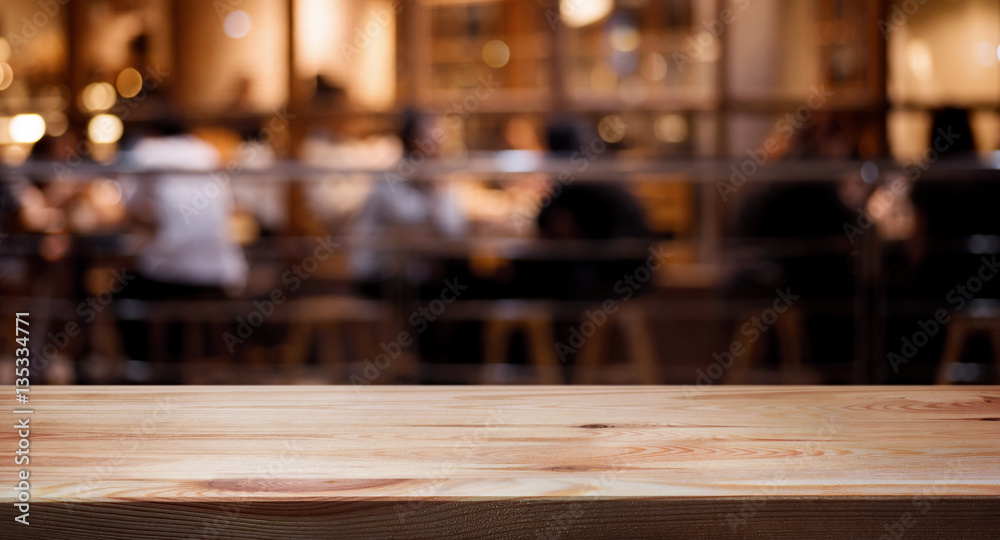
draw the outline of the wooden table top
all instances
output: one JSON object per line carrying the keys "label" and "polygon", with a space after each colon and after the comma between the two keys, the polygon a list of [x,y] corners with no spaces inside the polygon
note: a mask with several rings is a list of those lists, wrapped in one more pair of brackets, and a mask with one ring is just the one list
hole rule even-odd
{"label": "wooden table top", "polygon": [[[1000,387],[778,387],[768,386],[662,387],[388,386],[145,387],[31,387],[31,414],[14,414],[13,419],[30,418],[30,465],[3,458],[0,475],[11,486],[22,468],[31,472],[32,525],[15,532],[82,526],[75,538],[112,537],[130,526],[149,528],[165,511],[179,513],[195,521],[178,520],[193,531],[213,516],[233,514],[212,537],[244,537],[252,521],[281,529],[291,516],[309,515],[307,522],[326,534],[338,526],[366,524],[394,537],[429,537],[440,520],[465,537],[489,524],[489,537],[518,538],[545,520],[549,538],[554,514],[568,523],[557,537],[656,537],[681,515],[687,537],[783,533],[799,530],[786,522],[812,504],[834,532],[850,523],[876,538],[904,512],[918,512],[915,526],[900,525],[909,535],[947,524],[974,538],[992,523],[1000,532]],[[12,527],[14,492],[4,490],[2,531]],[[843,510],[868,515],[870,523],[827,515],[833,501]],[[16,429],[0,430],[1,446],[12,455],[18,443]],[[639,512],[626,526],[612,524],[630,512]],[[555,504],[539,515],[528,502]],[[931,501],[926,512],[916,504],[921,497]],[[343,528],[342,537],[367,537]],[[660,524],[646,536],[645,522]]]}

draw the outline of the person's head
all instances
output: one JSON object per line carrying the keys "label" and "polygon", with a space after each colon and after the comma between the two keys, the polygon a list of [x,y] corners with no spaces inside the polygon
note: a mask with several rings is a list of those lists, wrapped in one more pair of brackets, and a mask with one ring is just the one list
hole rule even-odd
{"label": "person's head", "polygon": [[134,64],[141,65],[146,64],[149,55],[150,45],[150,36],[144,33],[137,36],[130,41],[128,45],[129,54],[131,55],[131,59]]}
{"label": "person's head", "polygon": [[[857,119],[847,112],[818,110],[813,113],[812,118],[793,134],[788,143],[788,148],[783,157],[794,159],[858,159],[860,134],[857,128]],[[772,135],[784,136],[780,133]]]}
{"label": "person's head", "polygon": [[431,135],[429,127],[429,120],[416,109],[411,107],[403,111],[399,135],[406,156],[416,152],[422,153],[426,157],[431,157],[437,155],[437,143]]}
{"label": "person's head", "polygon": [[567,153],[579,150],[582,144],[580,129],[577,123],[568,118],[557,118],[549,122],[546,128],[546,141],[549,153]]}
{"label": "person's head", "polygon": [[347,98],[346,90],[339,84],[332,82],[322,75],[316,75],[313,80],[314,88],[313,101],[325,106],[343,106]]}
{"label": "person's head", "polygon": [[974,136],[969,119],[968,110],[951,106],[941,108],[933,112],[933,117],[931,131],[929,135],[928,148],[933,148],[938,154],[940,158],[948,158],[959,157],[973,153],[976,148]]}
{"label": "person's head", "polygon": [[77,152],[77,147],[78,139],[75,133],[71,129],[58,136],[45,135],[33,145],[30,155],[32,159],[39,160],[50,160],[61,161],[69,159]]}
{"label": "person's head", "polygon": [[167,91],[160,88],[152,88],[146,91],[145,98],[138,104],[136,117],[144,118],[135,122],[125,121],[129,140],[144,137],[169,137],[183,135],[190,133],[190,128],[180,109],[173,104]]}
{"label": "person's head", "polygon": [[177,115],[168,115],[159,117],[150,122],[147,128],[147,132],[152,136],[157,137],[169,137],[187,135],[190,131],[185,121]]}

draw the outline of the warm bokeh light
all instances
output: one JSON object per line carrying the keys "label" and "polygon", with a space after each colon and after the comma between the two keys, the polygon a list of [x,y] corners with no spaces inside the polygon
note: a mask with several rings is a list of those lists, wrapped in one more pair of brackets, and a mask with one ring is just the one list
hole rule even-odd
{"label": "warm bokeh light", "polygon": [[299,0],[294,3],[294,14],[296,57],[296,70],[303,79],[315,82],[317,76],[329,83],[341,86],[351,101],[372,109],[387,110],[395,104],[397,85],[397,59],[396,32],[397,15],[392,2],[385,0],[358,3],[351,0]]}
{"label": "warm bokeh light", "polygon": [[621,52],[628,52],[635,51],[639,46],[641,42],[641,36],[638,30],[633,26],[624,24],[620,24],[613,27],[609,36],[609,42],[612,48]]}
{"label": "warm bokeh light", "polygon": [[45,115],[46,130],[46,134],[56,137],[63,135],[68,130],[68,120],[65,114],[58,112],[53,112]]}
{"label": "warm bokeh light", "polygon": [[298,0],[293,3],[295,31],[296,67],[304,78],[315,76],[331,69],[331,64],[337,67],[344,61],[344,54],[337,54],[338,45],[345,41],[347,33],[353,28],[346,13],[346,0]]}
{"label": "warm bokeh light", "polygon": [[684,116],[677,114],[668,114],[659,117],[656,122],[654,128],[655,134],[658,139],[663,142],[676,144],[682,142],[688,138],[688,123]]}
{"label": "warm bokeh light", "polygon": [[39,254],[46,260],[50,262],[58,260],[65,256],[68,252],[72,244],[71,237],[65,234],[54,234],[42,237],[39,246]]}
{"label": "warm bokeh light", "polygon": [[21,145],[11,145],[0,151],[0,161],[9,166],[18,166],[24,163],[28,157],[28,153]]}
{"label": "warm bokeh light", "polygon": [[114,115],[106,114],[101,114],[92,118],[88,124],[87,133],[90,140],[95,143],[102,144],[110,144],[118,141],[123,133],[123,125],[120,119]]}
{"label": "warm bokeh light", "polygon": [[12,50],[9,42],[6,38],[0,37],[0,62],[6,62],[10,58]]}
{"label": "warm bokeh light", "polygon": [[660,81],[667,75],[668,65],[666,59],[661,53],[653,52],[646,55],[643,59],[640,68],[643,76],[650,81]]}
{"label": "warm bokeh light", "polygon": [[223,30],[228,37],[237,39],[244,37],[249,34],[252,26],[252,20],[250,16],[247,12],[240,10],[236,10],[227,14],[223,22]]}
{"label": "warm bokeh light", "polygon": [[922,40],[912,40],[907,47],[908,65],[914,76],[921,82],[927,82],[933,77],[933,61],[931,51],[927,43]]}
{"label": "warm bokeh light", "polygon": [[975,47],[975,59],[978,64],[984,67],[990,67],[996,64],[996,59],[994,53],[994,45],[985,41],[979,41]]}
{"label": "warm bokeh light", "polygon": [[463,162],[467,158],[468,152],[468,148],[461,141],[455,140],[447,140],[441,147],[441,158],[454,164]]}
{"label": "warm bokeh light", "polygon": [[601,119],[598,125],[598,131],[601,138],[608,143],[616,143],[621,141],[624,137],[626,130],[626,125],[623,119],[618,114],[612,114]]}
{"label": "warm bokeh light", "polygon": [[7,89],[13,82],[14,75],[11,66],[5,63],[0,62],[0,91]]}
{"label": "warm bokeh light", "polygon": [[9,128],[9,132],[11,137],[15,142],[28,144],[36,142],[45,134],[46,126],[44,119],[40,115],[34,114],[22,114],[16,116],[10,121]]}
{"label": "warm bokeh light", "polygon": [[107,206],[114,205],[120,202],[122,198],[122,192],[119,183],[113,180],[105,179],[95,185],[93,192],[96,203]]}
{"label": "warm bokeh light", "polygon": [[82,109],[88,112],[94,112],[107,110],[113,106],[117,96],[115,88],[111,84],[102,82],[87,85],[82,92],[80,102]]}
{"label": "warm bokeh light", "polygon": [[704,62],[716,62],[721,56],[721,46],[719,40],[712,36],[709,32],[705,31],[701,35],[708,36],[707,45],[701,48],[696,56],[697,59]]}
{"label": "warm bokeh light", "polygon": [[491,67],[496,68],[502,67],[508,63],[510,56],[510,51],[508,46],[505,42],[498,40],[491,40],[484,45],[482,49],[482,55],[485,63]]}
{"label": "warm bokeh light", "polygon": [[559,7],[560,16],[564,24],[573,28],[578,28],[591,24],[600,20],[609,14],[612,10],[614,4],[613,0],[560,0]]}
{"label": "warm bokeh light", "polygon": [[131,98],[137,95],[142,90],[143,80],[141,74],[136,70],[132,68],[127,68],[118,75],[116,82],[117,91],[122,97]]}
{"label": "warm bokeh light", "polygon": [[605,62],[596,63],[591,67],[589,81],[591,85],[594,89],[608,89],[615,88],[618,82],[618,76]]}
{"label": "warm bokeh light", "polygon": [[41,89],[36,99],[38,104],[43,110],[50,111],[61,110],[67,107],[69,99],[69,90],[64,85],[50,84]]}

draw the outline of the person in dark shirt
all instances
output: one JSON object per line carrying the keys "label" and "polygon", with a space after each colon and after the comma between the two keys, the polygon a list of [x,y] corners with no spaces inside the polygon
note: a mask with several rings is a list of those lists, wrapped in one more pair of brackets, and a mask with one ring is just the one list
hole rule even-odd
{"label": "person in dark shirt", "polygon": [[[720,292],[723,299],[737,301],[756,301],[769,306],[779,289],[801,298],[795,306],[796,313],[804,315],[805,336],[775,336],[774,332],[767,333],[769,359],[776,362],[779,348],[774,340],[794,339],[804,344],[801,354],[811,363],[841,362],[853,355],[853,311],[850,303],[855,294],[855,274],[851,254],[853,248],[844,233],[844,224],[855,224],[857,216],[846,204],[840,188],[845,179],[830,176],[829,180],[777,181],[766,183],[762,180],[747,181],[745,197],[731,234],[742,254]],[[789,151],[780,158],[796,159],[858,159],[857,135],[851,128],[850,119],[833,114],[817,115],[814,123],[805,126],[790,143]],[[846,382],[850,380],[850,372],[827,374],[829,382]]]}
{"label": "person in dark shirt", "polygon": [[[575,181],[561,185],[538,214],[536,221],[539,237],[544,240],[586,241],[603,242],[606,248],[615,239],[649,239],[651,235],[639,203],[620,182],[595,182]],[[635,257],[596,258],[588,260],[557,259],[541,261],[522,261],[519,265],[521,279],[529,284],[526,288],[529,295],[572,300],[599,300],[613,296],[613,284],[625,274],[629,274],[644,263],[647,254],[644,249],[637,248]],[[547,127],[546,136],[550,154],[555,157],[569,158],[585,147],[580,135],[582,131],[572,120],[556,120]]]}
{"label": "person in dark shirt", "polygon": [[[995,206],[1000,197],[1000,174],[967,174],[960,169],[976,163],[976,142],[966,110],[947,106],[934,112],[932,126],[927,143],[926,160],[914,165],[904,166],[904,172],[914,181],[912,195],[916,216],[915,238],[912,243],[916,252],[914,258],[913,281],[907,284],[906,291],[896,291],[897,295],[941,300],[956,283],[962,282],[975,272],[981,255],[975,239],[1000,236],[1000,220]],[[997,297],[996,289],[988,285],[978,296]],[[944,178],[937,169],[951,169]]]}

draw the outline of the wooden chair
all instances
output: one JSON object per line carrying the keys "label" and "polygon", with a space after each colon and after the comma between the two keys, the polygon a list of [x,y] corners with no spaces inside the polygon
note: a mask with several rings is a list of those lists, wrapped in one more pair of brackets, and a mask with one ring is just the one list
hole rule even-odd
{"label": "wooden chair", "polygon": [[1000,373],[1000,316],[987,316],[961,315],[953,318],[947,325],[946,339],[943,353],[936,380],[936,384],[950,385],[960,381],[965,377],[960,377],[958,371],[966,365],[960,362],[963,349],[969,338],[978,334],[986,334],[990,339],[993,350],[993,356],[998,376]]}

